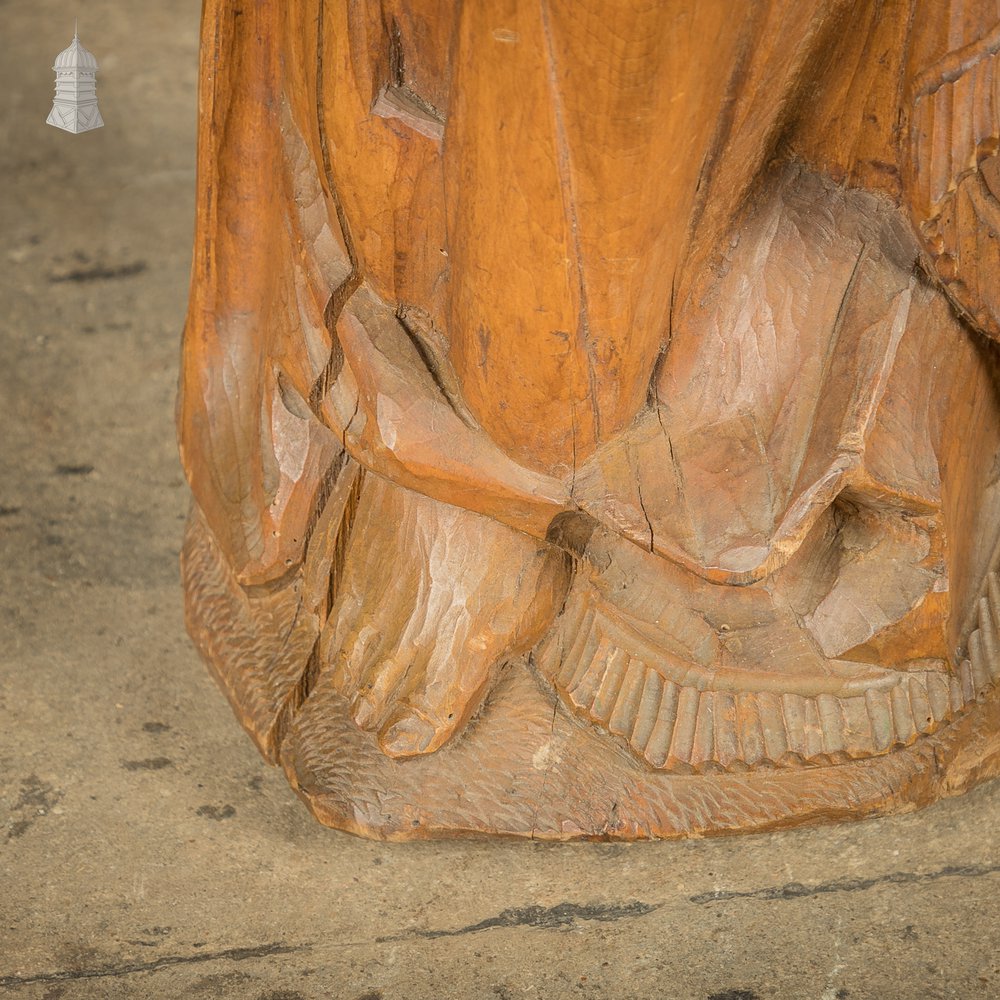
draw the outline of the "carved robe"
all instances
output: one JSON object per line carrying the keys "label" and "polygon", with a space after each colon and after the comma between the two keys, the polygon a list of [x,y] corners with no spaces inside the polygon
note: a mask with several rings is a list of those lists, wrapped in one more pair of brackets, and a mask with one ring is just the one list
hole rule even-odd
{"label": "carved robe", "polygon": [[181,449],[195,501],[184,558],[190,628],[251,735],[327,823],[389,838],[478,830],[544,836],[642,836],[753,828],[919,802],[1000,770],[994,681],[1000,673],[1000,406],[994,338],[1000,336],[999,7],[996,0],[762,0],[758,3],[577,0],[383,0],[232,4],[206,0],[203,33],[198,227],[179,405]]}

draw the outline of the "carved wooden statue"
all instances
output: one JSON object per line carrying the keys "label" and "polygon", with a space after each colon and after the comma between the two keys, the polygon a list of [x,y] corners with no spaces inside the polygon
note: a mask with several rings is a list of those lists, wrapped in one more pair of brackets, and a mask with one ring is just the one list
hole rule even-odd
{"label": "carved wooden statue", "polygon": [[195,499],[183,556],[190,630],[250,734],[325,824],[384,839],[464,834],[640,838],[766,828],[917,806],[1000,772],[1000,218],[1000,0],[206,0],[203,23],[197,231],[179,408],[182,456]]}

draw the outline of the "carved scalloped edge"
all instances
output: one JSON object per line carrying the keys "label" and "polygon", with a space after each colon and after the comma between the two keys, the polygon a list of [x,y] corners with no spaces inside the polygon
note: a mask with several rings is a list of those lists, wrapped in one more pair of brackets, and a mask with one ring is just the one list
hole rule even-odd
{"label": "carved scalloped edge", "polygon": [[588,607],[561,630],[573,632],[566,649],[557,641],[545,643],[537,663],[567,704],[580,716],[620,738],[639,759],[652,768],[682,774],[827,765],[865,759],[908,746],[953,721],[1000,678],[1000,586],[996,573],[988,574],[987,595],[979,600],[977,626],[967,642],[969,655],[952,675],[934,670],[898,672],[891,686],[874,686],[853,697],[827,693],[810,696],[790,690],[714,690],[693,670],[691,682],[669,679],[663,666],[616,643],[616,630],[598,608]]}

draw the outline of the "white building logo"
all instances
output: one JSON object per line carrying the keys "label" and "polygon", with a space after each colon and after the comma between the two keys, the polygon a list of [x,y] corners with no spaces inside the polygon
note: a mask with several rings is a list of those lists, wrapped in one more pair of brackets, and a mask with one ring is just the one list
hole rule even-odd
{"label": "white building logo", "polygon": [[96,59],[80,42],[75,29],[74,37],[70,45],[57,56],[53,68],[56,74],[54,102],[46,123],[70,132],[78,133],[102,127],[104,123],[97,105],[96,88],[96,73],[98,66]]}

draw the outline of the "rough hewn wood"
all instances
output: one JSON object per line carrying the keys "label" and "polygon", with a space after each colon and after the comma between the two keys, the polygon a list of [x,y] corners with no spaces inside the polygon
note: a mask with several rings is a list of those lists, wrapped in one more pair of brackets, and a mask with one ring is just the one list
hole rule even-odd
{"label": "rough hewn wood", "polygon": [[768,828],[914,806],[1000,773],[1000,162],[1000,0],[491,0],[205,1],[200,109],[199,214],[178,415],[182,453],[195,501],[183,558],[190,630],[247,729],[324,823],[389,839],[488,832],[543,837],[653,837]]}

